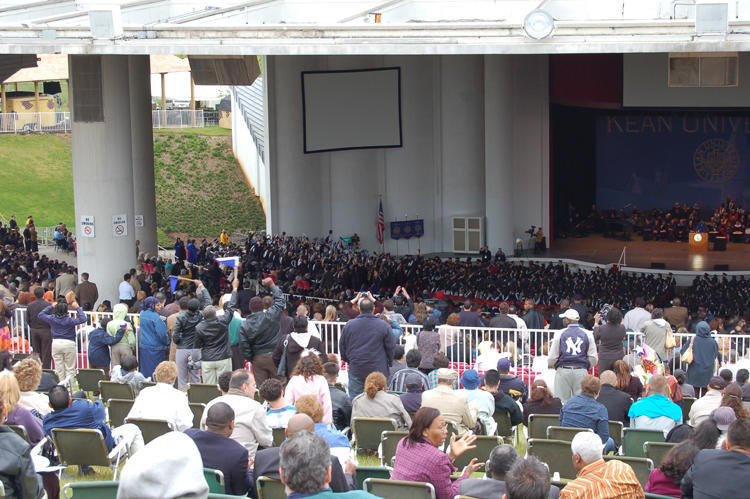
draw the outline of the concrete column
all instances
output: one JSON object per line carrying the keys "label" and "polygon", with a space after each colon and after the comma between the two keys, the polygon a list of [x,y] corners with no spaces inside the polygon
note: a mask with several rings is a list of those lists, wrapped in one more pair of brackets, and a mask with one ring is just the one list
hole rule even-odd
{"label": "concrete column", "polygon": [[144,227],[135,227],[135,236],[140,242],[140,251],[154,255],[158,254],[158,242],[156,226],[156,207],[152,118],[151,101],[150,72],[150,61],[148,55],[130,55],[129,60],[131,132],[132,140],[134,202],[136,215],[144,215]]}
{"label": "concrete column", "polygon": [[513,185],[513,62],[511,55],[485,55],[484,87],[485,103],[485,191],[486,217],[486,242],[493,254],[501,247],[508,257],[513,254],[515,243],[513,217],[514,194]]}
{"label": "concrete column", "polygon": [[[133,189],[133,160],[130,119],[129,56],[111,55],[98,56],[71,55],[69,59],[70,79],[70,105],[72,116],[72,145],[74,196],[77,231],[79,272],[90,273],[90,281],[97,284],[101,301],[106,299],[118,303],[118,286],[124,274],[135,266],[134,194]],[[82,216],[95,216],[95,237],[83,237],[79,222]],[[126,215],[127,236],[114,237],[112,218],[116,215]],[[75,90],[77,85],[85,90],[77,94]],[[76,72],[79,67],[85,71]]]}

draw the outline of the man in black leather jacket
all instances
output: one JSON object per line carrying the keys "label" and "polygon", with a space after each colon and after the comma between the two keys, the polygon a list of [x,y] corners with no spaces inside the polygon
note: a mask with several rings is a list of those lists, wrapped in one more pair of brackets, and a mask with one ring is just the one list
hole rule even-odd
{"label": "man in black leather jacket", "polygon": [[211,299],[208,291],[200,280],[193,280],[197,287],[196,296],[199,298],[193,298],[188,301],[188,312],[178,315],[172,339],[177,346],[175,359],[178,369],[178,389],[189,383],[200,383],[200,371],[188,369],[188,358],[191,357],[194,362],[201,359],[201,351],[194,346],[195,331],[197,326],[203,319],[203,309],[211,304]]}
{"label": "man in black leather jacket", "polygon": [[203,311],[203,321],[196,326],[194,346],[201,349],[201,354],[203,382],[209,384],[217,384],[219,375],[223,372],[232,370],[232,354],[229,341],[228,327],[233,318],[233,314],[237,309],[237,301],[239,280],[235,279],[232,284],[233,290],[230,301],[224,307],[224,314],[218,317],[213,306],[206,306]]}
{"label": "man in black leather jacket", "polygon": [[17,499],[37,499],[42,497],[45,492],[42,483],[42,479],[36,472],[30,456],[31,446],[4,424],[7,416],[7,409],[1,395],[0,397],[0,475],[5,491],[5,497],[11,497]]}
{"label": "man in black leather jacket", "polygon": [[273,305],[264,312],[262,299],[257,296],[250,300],[249,307],[252,313],[248,316],[240,327],[239,336],[239,348],[243,357],[253,364],[253,372],[255,376],[256,386],[261,386],[264,380],[274,377],[284,383],[286,378],[277,376],[277,368],[273,361],[272,354],[281,336],[279,321],[285,307],[285,300],[281,291],[274,283],[271,278],[265,278],[262,283],[265,287],[270,289],[273,299]]}

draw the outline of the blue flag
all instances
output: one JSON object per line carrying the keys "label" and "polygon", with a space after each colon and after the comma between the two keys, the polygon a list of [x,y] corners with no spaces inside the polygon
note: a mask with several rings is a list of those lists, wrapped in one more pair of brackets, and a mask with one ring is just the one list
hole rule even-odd
{"label": "blue flag", "polygon": [[170,285],[171,293],[173,294],[175,293],[176,285],[177,287],[178,277],[176,276],[171,276],[169,277],[170,281]]}
{"label": "blue flag", "polygon": [[226,266],[234,268],[239,266],[239,257],[235,256],[233,257],[227,257],[215,258],[215,261]]}

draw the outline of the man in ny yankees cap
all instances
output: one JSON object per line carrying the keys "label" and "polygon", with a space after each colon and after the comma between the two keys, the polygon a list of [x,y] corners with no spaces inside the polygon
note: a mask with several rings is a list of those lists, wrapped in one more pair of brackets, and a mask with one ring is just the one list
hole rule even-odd
{"label": "man in ny yankees cap", "polygon": [[548,364],[556,369],[555,380],[555,395],[559,397],[564,404],[572,397],[581,393],[581,382],[586,375],[588,370],[597,364],[598,359],[595,341],[592,333],[584,329],[579,323],[580,318],[578,312],[571,308],[559,316],[563,319],[564,329],[556,332],[551,348],[549,349]]}

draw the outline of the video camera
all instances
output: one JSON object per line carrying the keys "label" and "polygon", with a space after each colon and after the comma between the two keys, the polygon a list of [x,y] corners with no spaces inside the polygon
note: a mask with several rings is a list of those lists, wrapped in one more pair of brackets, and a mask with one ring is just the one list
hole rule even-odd
{"label": "video camera", "polygon": [[536,226],[532,225],[530,229],[524,232],[530,235],[534,235],[535,233]]}

